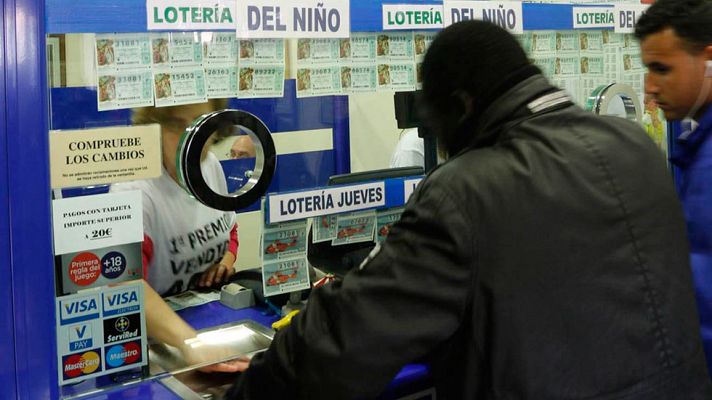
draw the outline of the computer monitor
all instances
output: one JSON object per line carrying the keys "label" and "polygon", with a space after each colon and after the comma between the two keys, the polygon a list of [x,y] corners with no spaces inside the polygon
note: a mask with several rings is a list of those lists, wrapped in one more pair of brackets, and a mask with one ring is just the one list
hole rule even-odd
{"label": "computer monitor", "polygon": [[[353,268],[357,268],[375,246],[374,242],[353,243],[333,246],[330,241],[316,243],[312,243],[312,231],[310,230],[308,237],[309,242],[308,251],[308,260],[311,265],[325,272],[331,273],[341,278]],[[383,169],[331,176],[327,184],[331,185],[354,184],[387,179],[423,175],[424,171],[422,167],[401,167],[403,168]]]}

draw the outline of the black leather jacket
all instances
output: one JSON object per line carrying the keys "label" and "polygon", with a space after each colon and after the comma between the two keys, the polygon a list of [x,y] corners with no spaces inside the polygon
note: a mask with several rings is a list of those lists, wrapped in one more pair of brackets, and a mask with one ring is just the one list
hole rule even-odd
{"label": "black leather jacket", "polygon": [[307,309],[294,319],[291,328],[277,335],[269,351],[257,357],[229,393],[228,398],[259,399],[293,398],[310,399],[375,398],[404,364],[425,359],[431,363],[439,399],[581,399],[710,400],[712,395],[702,352],[688,258],[685,224],[662,153],[636,124],[614,117],[597,117],[571,104],[532,115],[531,102],[554,89],[538,74],[513,87],[485,112],[471,146],[430,174],[419,186],[387,240],[364,267],[347,275],[343,282],[312,291]]}

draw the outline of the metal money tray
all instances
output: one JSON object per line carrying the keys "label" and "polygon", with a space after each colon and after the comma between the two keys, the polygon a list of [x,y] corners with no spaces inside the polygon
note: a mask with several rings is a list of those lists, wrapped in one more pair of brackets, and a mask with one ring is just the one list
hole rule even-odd
{"label": "metal money tray", "polygon": [[[188,365],[179,350],[171,346],[161,343],[154,343],[149,345],[149,361],[151,376],[166,374],[165,378],[159,379],[162,383],[183,399],[191,399],[202,400],[220,398],[236,379],[238,375],[233,373],[205,373],[198,370],[202,367],[222,360],[216,360],[206,364]],[[250,357],[268,348],[274,335],[273,331],[251,320],[244,320],[233,323],[205,329],[198,331],[199,336],[214,338],[220,339],[220,344],[229,350],[230,354],[235,355],[231,359],[241,356]]]}

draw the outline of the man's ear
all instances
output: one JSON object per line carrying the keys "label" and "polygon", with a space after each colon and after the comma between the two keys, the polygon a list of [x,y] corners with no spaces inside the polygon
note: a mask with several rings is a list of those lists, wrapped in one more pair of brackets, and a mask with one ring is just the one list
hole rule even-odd
{"label": "man's ear", "polygon": [[706,60],[705,65],[705,77],[712,77],[712,45],[709,45],[704,48],[703,52]]}
{"label": "man's ear", "polygon": [[458,90],[452,93],[456,100],[456,104],[458,104],[459,112],[460,117],[458,122],[461,122],[467,119],[473,114],[474,110],[474,100],[472,96],[467,92],[462,90]]}

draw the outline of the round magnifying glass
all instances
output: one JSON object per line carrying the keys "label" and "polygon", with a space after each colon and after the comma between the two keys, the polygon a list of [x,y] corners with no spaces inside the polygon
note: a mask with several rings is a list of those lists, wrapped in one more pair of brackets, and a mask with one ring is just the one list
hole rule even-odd
{"label": "round magnifying glass", "polygon": [[600,115],[609,115],[618,116],[642,124],[642,109],[640,101],[637,94],[631,86],[624,84],[614,83],[612,84],[600,86],[593,91],[586,101],[586,109]]}
{"label": "round magnifying glass", "polygon": [[235,211],[249,206],[265,194],[274,175],[276,164],[276,152],[271,133],[267,127],[257,116],[244,111],[227,109],[206,114],[198,118],[186,130],[181,138],[176,159],[179,182],[189,193],[206,206],[225,211]]}

